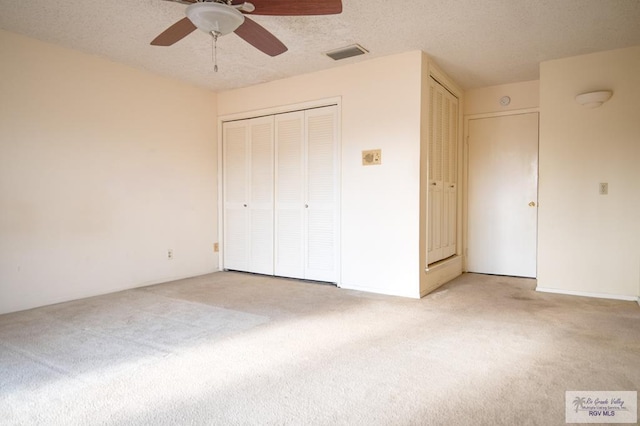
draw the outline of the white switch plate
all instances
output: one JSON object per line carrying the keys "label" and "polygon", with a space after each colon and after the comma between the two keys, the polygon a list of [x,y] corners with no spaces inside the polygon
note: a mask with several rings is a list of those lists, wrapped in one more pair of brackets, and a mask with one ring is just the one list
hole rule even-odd
{"label": "white switch plate", "polygon": [[362,165],[380,165],[381,163],[381,149],[376,149],[374,150],[368,150],[362,151]]}

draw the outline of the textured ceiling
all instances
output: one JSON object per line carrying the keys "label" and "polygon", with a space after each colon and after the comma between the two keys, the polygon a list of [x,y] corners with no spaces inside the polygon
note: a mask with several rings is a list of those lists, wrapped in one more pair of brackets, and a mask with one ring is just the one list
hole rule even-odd
{"label": "textured ceiling", "polygon": [[[169,26],[184,16],[184,4],[160,0],[0,0],[0,28],[107,58],[218,91],[241,87],[368,59],[418,49],[427,52],[456,81],[466,89],[538,78],[538,66],[541,61],[610,49],[640,45],[640,0],[343,0],[343,14],[315,17],[279,17],[257,16],[251,17],[281,39],[289,48],[288,52],[273,58],[260,52],[233,34],[220,38],[218,44],[218,73],[213,72],[211,36],[198,31],[170,47],[149,46],[150,41]],[[321,54],[326,51],[358,42],[369,50],[370,54],[335,62]]]}

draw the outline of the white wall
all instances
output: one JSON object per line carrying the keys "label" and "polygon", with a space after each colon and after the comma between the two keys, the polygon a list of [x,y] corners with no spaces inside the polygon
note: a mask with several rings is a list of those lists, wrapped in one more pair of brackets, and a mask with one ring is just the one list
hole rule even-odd
{"label": "white wall", "polygon": [[[341,287],[350,288],[419,298],[420,145],[421,79],[422,52],[414,51],[241,89],[218,94],[218,113],[222,116],[336,97],[341,97],[342,191]],[[362,166],[361,150],[382,149],[382,166]]]}
{"label": "white wall", "polygon": [[[640,294],[640,46],[545,62],[541,64],[540,95],[541,120],[540,125],[539,235],[538,244],[538,284],[540,288],[566,292],[588,293],[632,298]],[[598,89],[611,89],[614,93],[612,99],[600,108],[588,109],[577,104],[574,99],[577,94]],[[609,195],[598,195],[599,182],[609,182]]]}
{"label": "white wall", "polygon": [[[0,30],[0,231],[0,313],[12,311],[215,271],[219,267],[211,245],[217,240],[216,181],[216,97],[213,93],[97,58]],[[167,260],[168,248],[174,249],[174,260]]]}

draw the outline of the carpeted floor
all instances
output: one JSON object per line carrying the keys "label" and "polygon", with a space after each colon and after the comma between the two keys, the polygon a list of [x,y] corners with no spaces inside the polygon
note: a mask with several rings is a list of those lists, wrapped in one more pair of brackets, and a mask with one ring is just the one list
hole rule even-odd
{"label": "carpeted floor", "polygon": [[331,286],[237,273],[225,272],[0,316],[0,425],[204,425],[209,424],[424,425],[565,425],[565,390],[640,390],[640,308],[637,303],[536,293],[534,280],[466,274],[419,301],[343,290]]}

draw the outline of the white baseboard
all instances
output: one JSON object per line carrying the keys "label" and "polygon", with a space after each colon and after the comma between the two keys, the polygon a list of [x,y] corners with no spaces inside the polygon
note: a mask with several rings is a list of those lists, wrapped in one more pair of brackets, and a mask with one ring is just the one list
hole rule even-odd
{"label": "white baseboard", "polygon": [[424,297],[431,292],[462,274],[462,256],[457,255],[428,266],[424,271],[425,275],[422,277],[421,282],[420,297]]}
{"label": "white baseboard", "polygon": [[548,288],[537,286],[535,291],[543,292],[561,294],[595,298],[612,299],[616,300],[633,301],[637,301],[640,306],[640,297],[634,296],[619,295],[602,293],[598,293],[578,291],[557,289],[552,288]]}
{"label": "white baseboard", "polygon": [[386,289],[381,289],[373,287],[362,286],[358,285],[353,285],[342,283],[338,285],[339,288],[347,290],[351,290],[377,294],[391,296],[395,296],[415,299],[419,299],[421,297],[417,294],[408,293],[400,292],[396,292]]}

